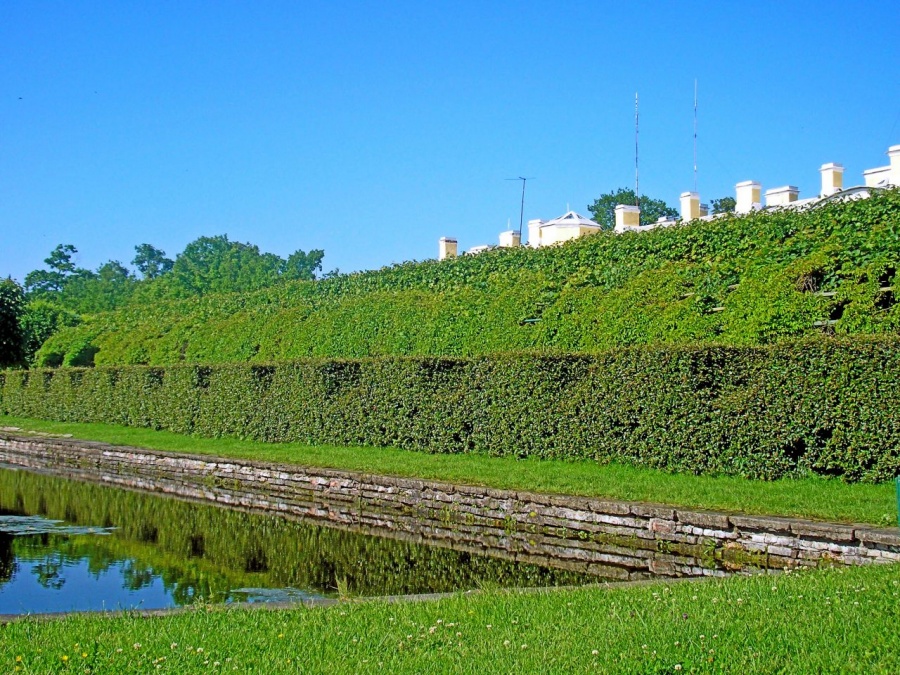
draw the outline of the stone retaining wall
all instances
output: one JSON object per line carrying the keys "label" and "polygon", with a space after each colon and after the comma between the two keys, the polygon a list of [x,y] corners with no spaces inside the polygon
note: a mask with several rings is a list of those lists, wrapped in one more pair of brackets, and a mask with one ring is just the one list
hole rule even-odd
{"label": "stone retaining wall", "polygon": [[96,482],[309,519],[316,523],[595,574],[610,579],[630,580],[655,576],[716,576],[739,570],[788,568],[828,563],[851,564],[900,561],[900,533],[898,529],[682,509],[669,506],[504,490],[404,478],[155,451],[59,438],[24,437],[0,432],[0,463]]}

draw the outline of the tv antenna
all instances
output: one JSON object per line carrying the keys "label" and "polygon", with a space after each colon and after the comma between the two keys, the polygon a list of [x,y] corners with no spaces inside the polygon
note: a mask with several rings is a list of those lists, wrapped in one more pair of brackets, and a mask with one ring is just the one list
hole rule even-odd
{"label": "tv antenna", "polygon": [[697,193],[697,175],[698,171],[697,166],[697,116],[698,82],[695,77],[694,98],[694,110],[693,145],[693,159],[694,181],[694,192]]}
{"label": "tv antenna", "polygon": [[639,120],[639,106],[638,91],[635,94],[635,206],[639,206],[639,166],[638,162]]}
{"label": "tv antenna", "polygon": [[522,182],[522,191],[520,211],[520,222],[518,231],[520,240],[521,239],[523,220],[524,209],[525,189],[527,180],[533,180],[535,177],[520,177],[514,178],[509,178],[504,180],[512,181],[521,180]]}

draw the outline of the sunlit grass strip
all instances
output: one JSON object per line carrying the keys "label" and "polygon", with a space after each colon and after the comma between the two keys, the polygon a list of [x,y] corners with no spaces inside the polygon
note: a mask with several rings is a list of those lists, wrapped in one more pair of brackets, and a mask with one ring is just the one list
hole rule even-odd
{"label": "sunlit grass strip", "polygon": [[60,620],[24,620],[0,628],[0,670],[40,673],[66,670],[96,673],[153,672],[190,673],[213,669],[251,673],[311,672],[316,673],[570,673],[593,672],[638,673],[743,673],[900,672],[900,569],[884,566],[621,588],[519,593],[495,591],[422,603],[349,602],[329,608],[278,611],[200,609],[161,618],[74,616]]}
{"label": "sunlit grass strip", "polygon": [[295,464],[437,480],[510,489],[661,503],[684,507],[812,518],[833,521],[893,525],[897,522],[897,505],[893,484],[852,484],[815,477],[772,481],[756,481],[733,477],[716,477],[675,474],[620,465],[599,465],[595,463],[486,457],[482,455],[433,455],[388,448],[307,446],[299,444],[272,444],[227,438],[211,439],[180,435],[168,432],[101,424],[61,423],[5,416],[0,416],[0,425],[50,433],[69,434],[77,438],[152,449]]}

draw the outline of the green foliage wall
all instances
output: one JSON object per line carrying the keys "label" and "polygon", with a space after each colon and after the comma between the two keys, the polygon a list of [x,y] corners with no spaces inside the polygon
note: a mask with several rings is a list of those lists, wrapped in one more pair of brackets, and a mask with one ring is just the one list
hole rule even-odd
{"label": "green foliage wall", "polygon": [[900,337],[785,342],[765,347],[643,347],[574,355],[509,354],[474,358],[383,358],[356,360],[307,360],[276,364],[183,365],[168,367],[129,366],[4,372],[0,410],[10,414],[58,420],[113,423],[204,435],[326,444],[392,446],[438,453],[474,452],[508,456],[612,461],[679,471],[773,479],[805,472],[841,476],[847,480],[882,481],[900,474]]}
{"label": "green foliage wall", "polygon": [[526,349],[560,353],[603,350],[621,345],[657,344],[678,345],[698,344],[762,345],[824,332],[815,323],[833,321],[824,330],[841,335],[895,333],[900,326],[900,311],[889,288],[900,265],[900,190],[890,190],[861,201],[828,204],[811,211],[773,210],[639,233],[601,233],[558,246],[541,249],[502,249],[440,262],[406,263],[385,269],[310,282],[287,283],[253,292],[212,295],[180,301],[146,301],[116,312],[94,315],[79,327],[63,330],[44,345],[36,360],[43,365],[86,363],[107,364],[166,364],[285,360],[302,357],[431,356],[471,356]]}

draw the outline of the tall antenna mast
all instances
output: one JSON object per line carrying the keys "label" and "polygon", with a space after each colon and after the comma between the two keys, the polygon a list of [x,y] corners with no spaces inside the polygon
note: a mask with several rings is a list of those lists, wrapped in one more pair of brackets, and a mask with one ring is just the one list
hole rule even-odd
{"label": "tall antenna mast", "polygon": [[505,179],[508,180],[522,180],[522,190],[520,212],[520,221],[518,233],[521,239],[522,230],[524,209],[525,191],[526,184],[527,180],[533,179],[535,177],[523,177],[519,176],[521,177]]}
{"label": "tall antenna mast", "polygon": [[697,193],[697,97],[698,83],[695,77],[694,106],[694,117],[693,140],[693,159],[694,181],[694,192]]}
{"label": "tall antenna mast", "polygon": [[638,152],[639,130],[639,107],[638,94],[636,91],[635,98],[635,205],[639,207],[639,166],[638,161],[639,157]]}

